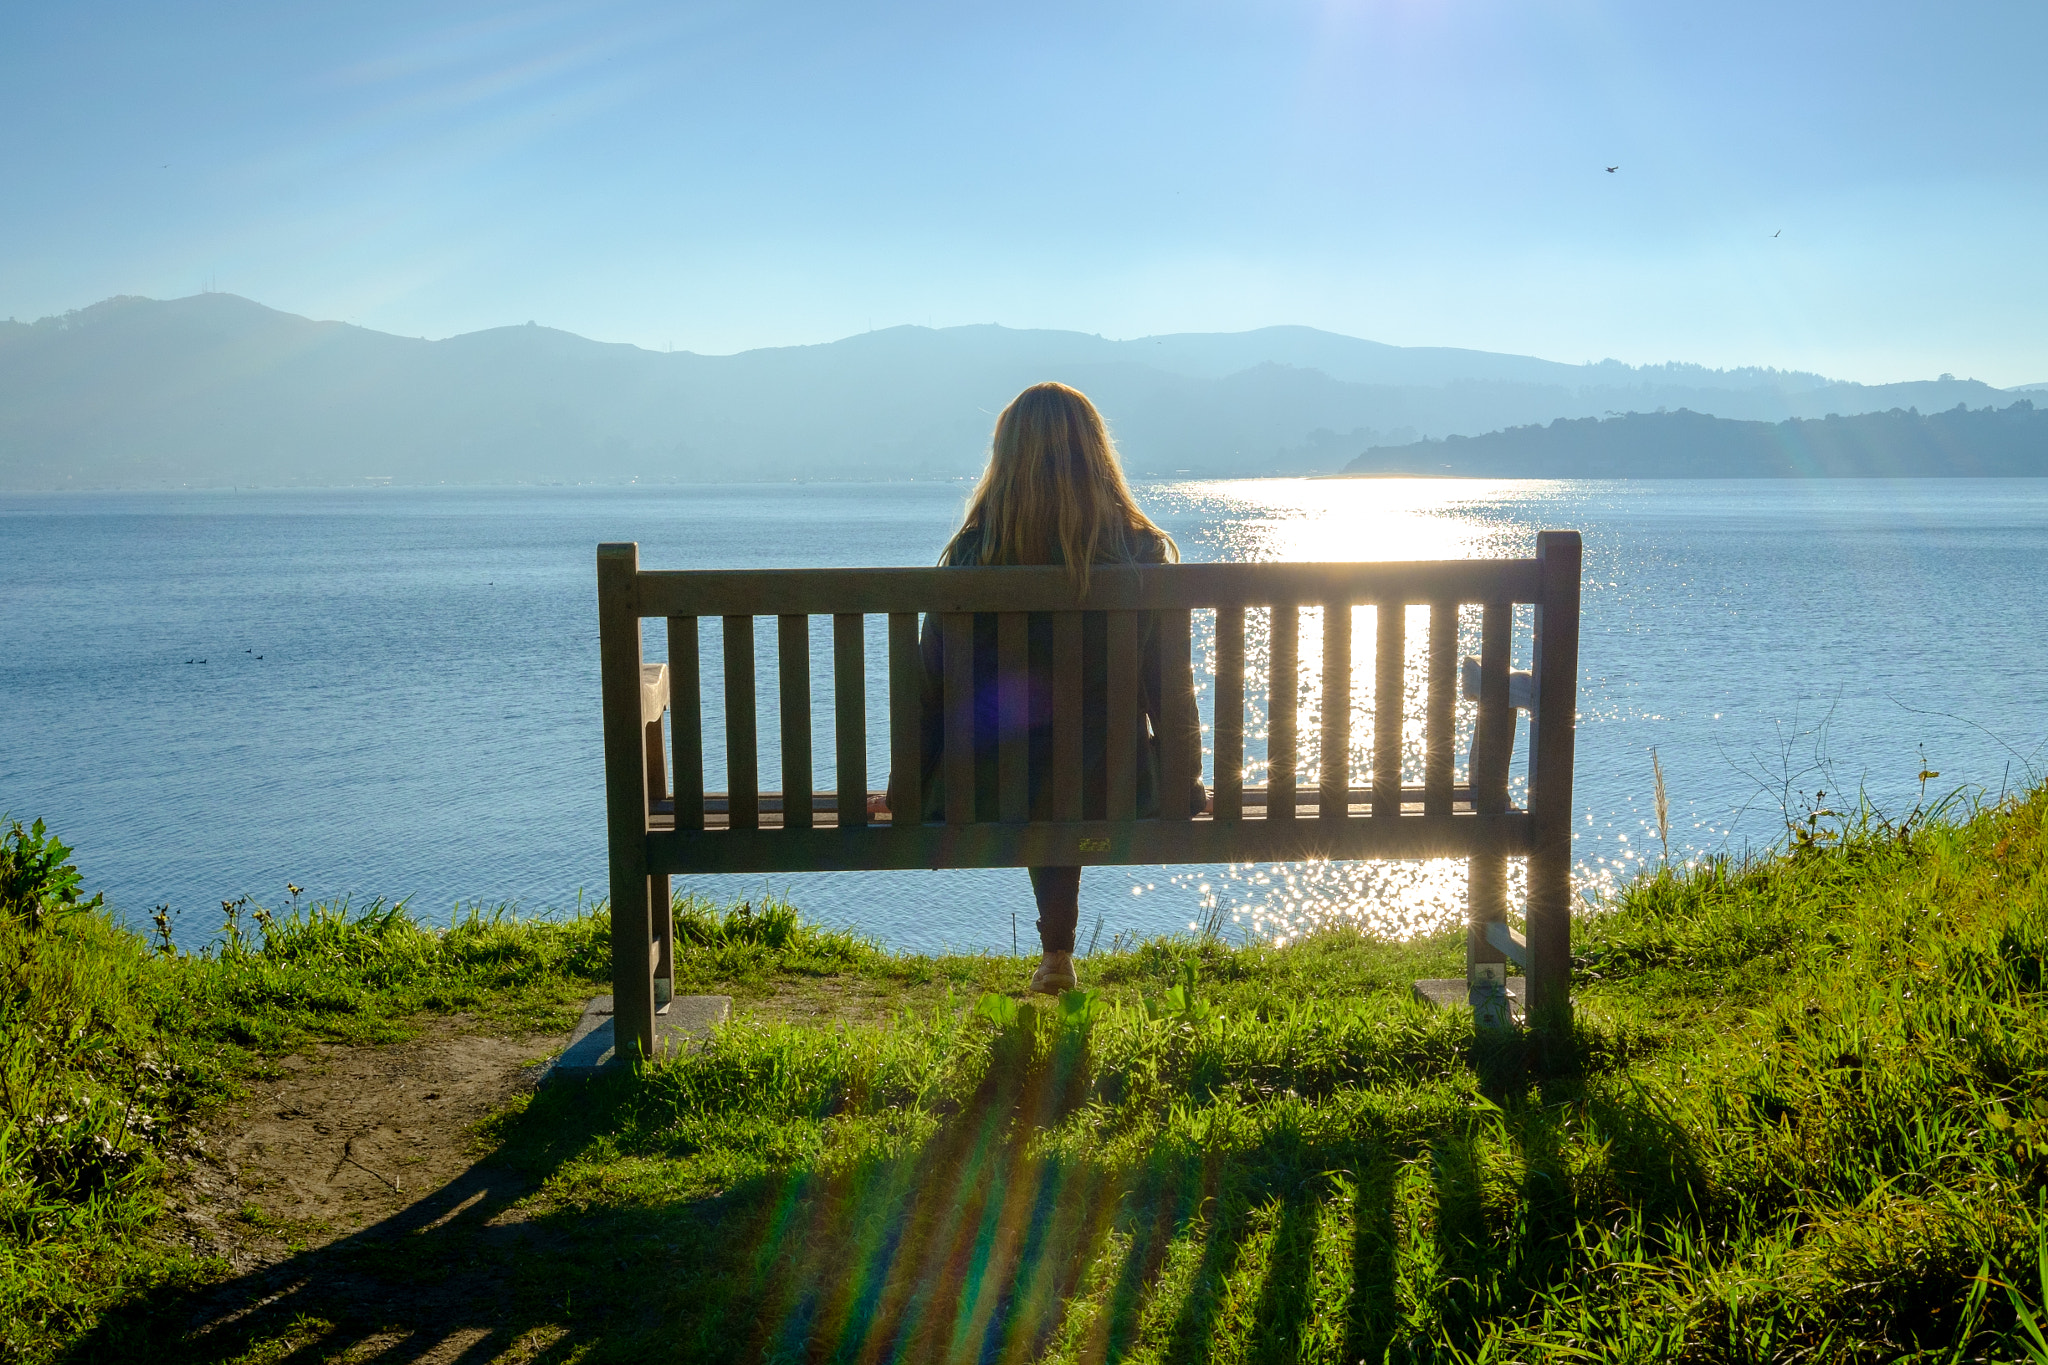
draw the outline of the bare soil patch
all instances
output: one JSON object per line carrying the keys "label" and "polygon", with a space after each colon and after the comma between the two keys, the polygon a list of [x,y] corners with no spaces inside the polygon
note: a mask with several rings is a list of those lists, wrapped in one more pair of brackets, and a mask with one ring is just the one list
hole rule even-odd
{"label": "bare soil patch", "polygon": [[[604,1246],[606,1217],[566,1224],[524,1202],[541,1176],[494,1163],[478,1126],[517,1101],[534,1082],[535,1064],[565,1043],[563,1034],[492,1036],[457,1016],[432,1020],[418,1039],[387,1046],[324,1045],[277,1061],[273,1075],[250,1085],[250,1097],[217,1115],[190,1156],[171,1202],[177,1233],[195,1250],[228,1263],[226,1279],[151,1306],[162,1359],[225,1363],[245,1361],[513,1362],[570,1355],[637,1320],[639,1309],[591,1282],[590,1267],[625,1269]],[[903,990],[843,978],[777,985],[736,1002],[736,1013],[811,1024],[882,1021],[907,1003]]]}
{"label": "bare soil patch", "polygon": [[227,1361],[295,1345],[292,1359],[357,1360],[404,1343],[390,1358],[427,1362],[466,1358],[522,1360],[536,1344],[529,1336],[500,1338],[493,1309],[517,1292],[506,1276],[508,1261],[528,1240],[516,1202],[525,1192],[517,1173],[480,1164],[477,1125],[532,1085],[532,1064],[562,1043],[556,1034],[501,1037],[467,1031],[471,1021],[459,1016],[435,1020],[413,1041],[381,1047],[324,1046],[280,1060],[275,1076],[252,1085],[250,1098],[217,1116],[191,1158],[171,1205],[182,1235],[196,1250],[226,1259],[234,1272],[227,1282],[195,1297],[177,1335],[190,1358]]}
{"label": "bare soil patch", "polygon": [[552,1034],[505,1038],[465,1031],[469,1021],[459,1016],[435,1021],[413,1041],[379,1047],[319,1046],[314,1052],[281,1058],[277,1077],[253,1084],[251,1097],[214,1120],[176,1207],[194,1243],[229,1259],[240,1272],[298,1250],[314,1248],[390,1217],[467,1171],[477,1155],[475,1126],[532,1084],[528,1066],[562,1041]]}

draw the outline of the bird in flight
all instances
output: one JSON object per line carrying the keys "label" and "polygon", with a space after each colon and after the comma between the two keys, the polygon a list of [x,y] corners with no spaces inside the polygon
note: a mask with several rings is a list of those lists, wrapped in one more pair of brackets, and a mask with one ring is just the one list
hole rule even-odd
{"label": "bird in flight", "polygon": [[1617,172],[1620,166],[1616,165],[1614,166],[1609,166],[1605,167],[1606,172],[1611,174]]}
{"label": "bird in flight", "polygon": [[1781,229],[1773,233],[1773,238],[1775,239],[1781,235],[1782,229]]}

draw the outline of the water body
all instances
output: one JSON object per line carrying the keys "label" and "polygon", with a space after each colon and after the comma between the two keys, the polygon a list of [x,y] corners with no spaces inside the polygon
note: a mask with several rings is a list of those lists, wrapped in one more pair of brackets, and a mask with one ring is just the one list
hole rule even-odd
{"label": "water body", "polygon": [[[649,568],[930,564],[958,519],[966,485],[921,483],[604,489],[384,490],[0,496],[0,811],[45,819],[75,847],[89,883],[136,923],[164,903],[188,948],[214,935],[224,897],[284,905],[288,880],[312,897],[405,898],[431,919],[478,901],[546,911],[601,893],[605,882],[593,551],[599,540],[637,539]],[[1783,834],[1783,804],[1825,790],[1829,807],[1861,790],[1895,813],[1928,794],[1968,785],[1994,795],[2048,764],[2048,638],[2035,623],[2048,547],[2048,481],[1623,482],[1254,481],[1154,484],[1142,496],[1192,559],[1347,559],[1529,554],[1540,528],[1579,528],[1587,539],[1576,807],[1580,884],[1595,896],[1660,849],[1652,810],[1652,747],[1669,784],[1673,857],[1768,846]],[[1457,920],[1463,891],[1456,864],[1091,869],[1084,884],[1083,939],[1185,930],[1213,904],[1231,934],[1285,937],[1336,919],[1399,935]],[[722,898],[777,890],[819,917],[900,947],[1009,950],[1014,915],[1027,948],[1033,909],[1022,873],[994,870],[698,879],[691,888]],[[762,736],[773,737],[772,631],[762,631]],[[829,704],[819,706],[820,786],[830,782]],[[886,731],[876,704],[871,773],[886,772]],[[712,784],[722,783],[716,712],[707,715]],[[1370,610],[1356,631],[1366,689]],[[1301,658],[1318,659],[1310,619]]]}

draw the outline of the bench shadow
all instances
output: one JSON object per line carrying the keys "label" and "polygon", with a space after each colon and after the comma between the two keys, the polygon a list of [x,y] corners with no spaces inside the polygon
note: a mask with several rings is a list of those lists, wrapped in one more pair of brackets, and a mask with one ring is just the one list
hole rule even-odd
{"label": "bench shadow", "polygon": [[[1230,1150],[1154,1155],[1132,1169],[1065,1157],[1039,1139],[1087,1099],[1087,1044],[1036,1050],[1006,1029],[977,1092],[921,1142],[849,1163],[792,1160],[710,1197],[573,1200],[533,1213],[519,1202],[619,1130],[640,1084],[630,1075],[564,1082],[497,1126],[492,1150],[457,1179],[375,1225],[219,1284],[147,1289],[112,1310],[66,1355],[66,1360],[275,1361],[484,1362],[515,1351],[522,1360],[1026,1361],[1039,1358],[1067,1333],[1070,1303],[1093,1305],[1065,1347],[1081,1361],[1127,1359],[1149,1332],[1166,1360],[1209,1359],[1230,1281],[1241,1273],[1255,1209],[1268,1244],[1262,1280],[1248,1290],[1251,1358],[1278,1361],[1292,1355],[1315,1311],[1318,1243],[1339,1189],[1352,1203],[1342,1346],[1347,1359],[1377,1359],[1399,1344],[1397,1186],[1404,1159],[1430,1160],[1439,1255],[1480,1283],[1500,1259],[1540,1268],[1568,1212],[1546,1188],[1526,1191],[1543,1213],[1514,1227],[1489,1226],[1470,1138],[1444,1137],[1424,1151],[1396,1152],[1374,1138],[1317,1138],[1283,1127]],[[1539,1121],[1516,1128],[1538,1185],[1557,1158]],[[1499,1309],[1484,1294],[1465,1307],[1479,1316]]]}

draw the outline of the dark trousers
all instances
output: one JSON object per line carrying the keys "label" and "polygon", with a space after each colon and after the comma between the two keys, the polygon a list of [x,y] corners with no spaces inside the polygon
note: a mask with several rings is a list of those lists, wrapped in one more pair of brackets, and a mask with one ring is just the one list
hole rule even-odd
{"label": "dark trousers", "polygon": [[1078,896],[1081,868],[1077,866],[1033,867],[1028,870],[1039,916],[1037,924],[1043,952],[1074,951],[1078,916]]}

